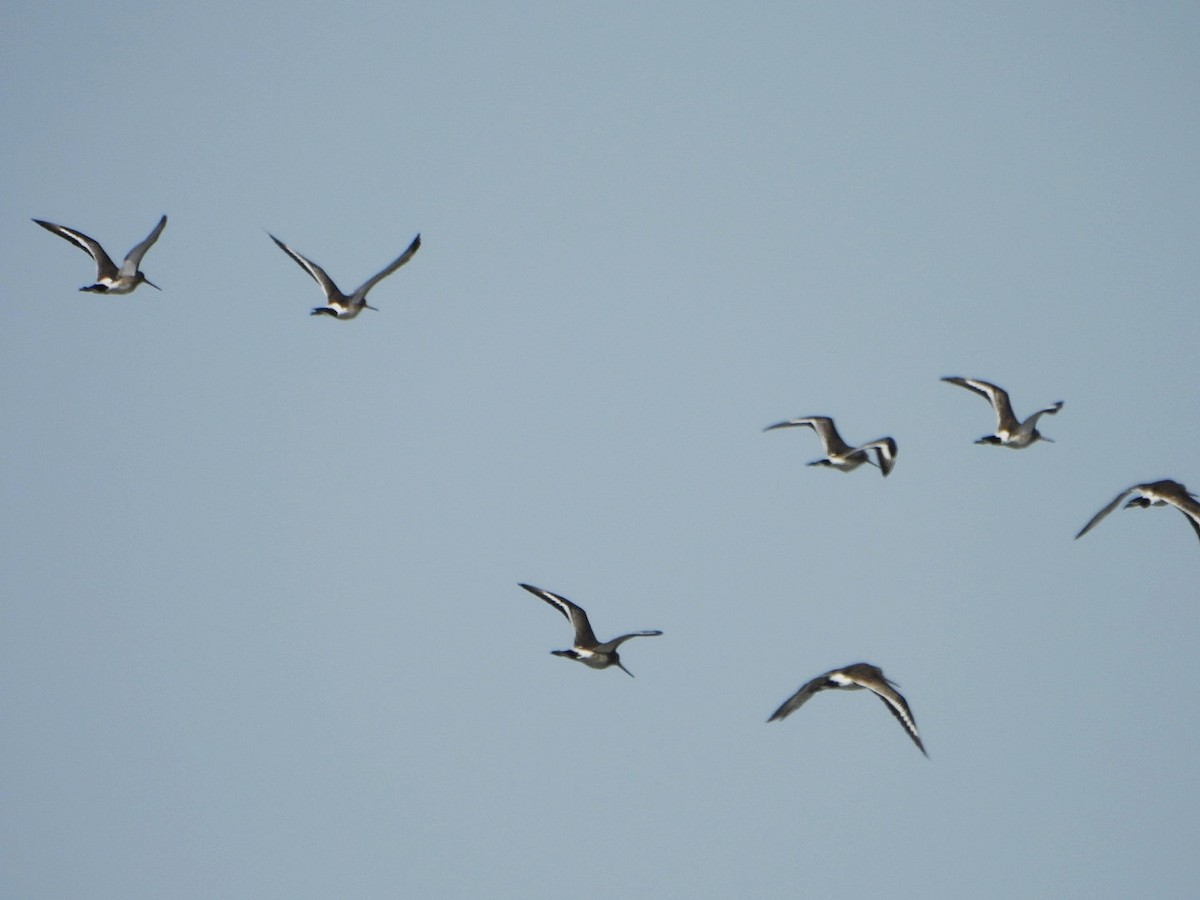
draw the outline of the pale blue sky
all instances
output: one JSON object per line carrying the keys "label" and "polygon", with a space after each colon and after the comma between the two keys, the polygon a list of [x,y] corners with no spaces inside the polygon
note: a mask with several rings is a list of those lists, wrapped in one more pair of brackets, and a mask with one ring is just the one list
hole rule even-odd
{"label": "pale blue sky", "polygon": [[[641,4],[203,4],[27,4],[0,29],[3,96],[0,345],[2,489],[0,675],[4,744],[1,893],[21,900],[390,897],[1196,897],[1200,724],[1192,699],[1200,609],[1196,536],[1173,510],[1120,511],[1078,543],[1071,537],[1112,495],[1136,482],[1170,476],[1200,489],[1196,382],[1200,6],[1178,3]],[[875,698],[824,693],[781,724],[764,720],[799,684],[825,669],[861,660],[878,663],[908,696],[931,758],[925,760]],[[95,274],[84,254],[29,222],[32,216],[79,228],[121,256],[166,212],[171,222],[142,267],[163,290],[110,298],[76,292]],[[624,647],[635,680],[550,657],[571,640],[566,622],[516,583],[556,590],[587,608],[600,636],[660,627],[665,636]],[[766,424],[799,414],[832,414],[852,441],[894,434],[900,453],[891,477],[805,468],[819,449],[807,431],[760,432]],[[372,311],[347,324],[307,315],[320,291],[265,235],[268,228],[351,289],[423,234],[421,252],[371,292]],[[1042,429],[1057,442],[1016,452],[972,444],[994,426],[985,402],[938,378],[980,376],[1008,387],[1019,415],[1065,400]]]}

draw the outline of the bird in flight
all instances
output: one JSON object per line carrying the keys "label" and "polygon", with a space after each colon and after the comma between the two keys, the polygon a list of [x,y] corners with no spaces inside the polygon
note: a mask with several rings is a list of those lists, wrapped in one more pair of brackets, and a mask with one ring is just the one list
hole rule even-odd
{"label": "bird in flight", "polygon": [[127,294],[133,291],[139,284],[144,283],[161,290],[138,269],[144,255],[160,236],[167,222],[167,216],[163,215],[154,229],[143,241],[130,250],[119,269],[113,262],[102,246],[95,240],[79,231],[42,220],[33,219],[38,225],[76,245],[90,255],[96,264],[97,274],[95,283],[80,288],[81,291],[100,293]]}
{"label": "bird in flight", "polygon": [[800,707],[818,692],[829,689],[852,690],[868,689],[878,696],[897,719],[921,752],[928,757],[919,735],[915,720],[905,699],[895,688],[895,683],[886,678],[880,668],[869,663],[861,662],[827,672],[812,679],[803,685],[776,710],[768,720],[770,722],[783,719]]}
{"label": "bird in flight", "polygon": [[[825,457],[806,464],[812,466],[827,466],[846,472],[852,471],[865,463],[876,465],[885,478],[894,466],[897,449],[896,441],[890,437],[884,437],[856,447],[849,445],[841,438],[832,419],[824,416],[810,416],[783,421],[766,427],[764,431],[787,427],[806,426],[814,430],[821,441]],[[870,458],[873,452],[876,459]]]}
{"label": "bird in flight", "polygon": [[554,655],[579,661],[592,668],[602,669],[615,665],[632,677],[632,673],[622,664],[617,649],[624,641],[639,636],[658,636],[664,632],[658,630],[640,631],[622,635],[605,642],[597,641],[585,611],[564,597],[528,584],[520,582],[519,586],[540,598],[563,613],[574,629],[574,644],[571,649],[550,651]]}
{"label": "bird in flight", "polygon": [[419,233],[403,253],[382,270],[363,283],[350,295],[343,294],[332,280],[320,266],[305,257],[274,236],[268,233],[272,240],[318,283],[326,297],[326,305],[311,309],[311,315],[327,315],[340,320],[354,319],[363,309],[378,310],[366,303],[366,295],[374,285],[409,261],[422,244]]}
{"label": "bird in flight", "polygon": [[996,433],[978,439],[975,443],[996,445],[1019,449],[1027,447],[1039,440],[1055,442],[1040,433],[1036,427],[1038,419],[1044,414],[1056,414],[1063,406],[1062,400],[1036,412],[1023,421],[1018,421],[1013,412],[1008,393],[996,385],[977,379],[953,376],[941,378],[943,381],[963,387],[984,397],[992,405],[997,417]]}
{"label": "bird in flight", "polygon": [[1200,536],[1200,500],[1188,491],[1185,486],[1177,481],[1167,479],[1132,486],[1119,494],[1107,505],[1094,515],[1076,535],[1076,539],[1083,536],[1110,513],[1116,509],[1127,496],[1136,495],[1125,504],[1126,508],[1169,505],[1180,511],[1185,517],[1199,538]]}

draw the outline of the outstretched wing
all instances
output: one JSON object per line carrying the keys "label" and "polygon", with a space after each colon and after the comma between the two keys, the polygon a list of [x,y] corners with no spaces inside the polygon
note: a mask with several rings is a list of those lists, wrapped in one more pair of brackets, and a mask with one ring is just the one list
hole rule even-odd
{"label": "outstretched wing", "polygon": [[648,630],[625,634],[595,646],[595,651],[606,653],[615,650],[623,643],[631,638],[639,636],[659,636],[664,633],[659,630]]}
{"label": "outstretched wing", "polygon": [[100,244],[85,234],[70,228],[41,220],[33,219],[40,226],[74,244],[92,257],[98,269],[98,278],[115,277],[117,273],[117,268]]}
{"label": "outstretched wing", "polygon": [[272,240],[318,283],[327,298],[331,300],[340,297],[341,293],[332,280],[320,266],[295,251],[283,242],[268,232]]}
{"label": "outstretched wing", "polygon": [[120,271],[122,276],[132,276],[138,271],[142,258],[147,251],[157,240],[164,229],[167,222],[167,216],[164,214],[154,229],[144,240],[129,251],[125,258]]}
{"label": "outstretched wing", "polygon": [[894,467],[897,450],[897,443],[890,437],[885,437],[863,445],[859,449],[864,451],[875,450],[877,464],[881,470],[883,476],[886,477]]}
{"label": "outstretched wing", "polygon": [[1200,538],[1200,500],[1194,495],[1189,492],[1183,484],[1170,480],[1165,480],[1146,487],[1157,487],[1155,494],[1168,504],[1176,508],[1185,516],[1195,532]]}
{"label": "outstretched wing", "polygon": [[963,387],[987,399],[996,413],[999,429],[1015,427],[1016,423],[1008,393],[999,386],[977,379],[952,376],[942,378],[943,381]]}
{"label": "outstretched wing", "polygon": [[923,754],[929,757],[919,736],[913,715],[904,697],[885,679],[864,679],[861,684],[879,697],[902,725],[910,737]]}
{"label": "outstretched wing", "polygon": [[363,300],[368,292],[374,285],[409,261],[419,248],[421,244],[421,239],[419,233],[403,253],[385,268],[358,287],[353,296],[359,300]]}
{"label": "outstretched wing", "polygon": [[1058,401],[1049,407],[1043,409],[1036,412],[1029,417],[1024,424],[1031,428],[1035,427],[1038,420],[1042,416],[1048,414],[1056,414],[1064,405],[1062,401]]}
{"label": "outstretched wing", "polygon": [[818,435],[827,456],[842,455],[849,453],[855,449],[846,444],[838,432],[832,418],[825,416],[797,417],[765,427],[764,431],[787,427],[806,426],[812,428]]}
{"label": "outstretched wing", "polygon": [[1094,515],[1080,531],[1076,534],[1075,539],[1080,538],[1119,506],[1123,500],[1131,494],[1139,491],[1140,486],[1134,486],[1120,493],[1108,504]]}
{"label": "outstretched wing", "polygon": [[785,718],[805,703],[813,696],[820,691],[830,687],[829,678],[830,673],[827,672],[812,679],[803,685],[776,710],[767,721],[771,722]]}
{"label": "outstretched wing", "polygon": [[568,619],[575,631],[575,645],[591,648],[596,646],[597,642],[591,627],[585,611],[580,607],[563,597],[546,590],[520,582],[519,586],[539,597],[552,606],[558,609]]}

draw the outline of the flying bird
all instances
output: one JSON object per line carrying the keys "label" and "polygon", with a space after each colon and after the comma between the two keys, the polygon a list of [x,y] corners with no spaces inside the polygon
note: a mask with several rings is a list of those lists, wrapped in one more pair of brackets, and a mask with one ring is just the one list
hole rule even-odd
{"label": "flying bird", "polygon": [[273,235],[268,233],[272,240],[318,283],[326,297],[326,305],[311,309],[311,315],[326,315],[343,320],[353,319],[364,309],[378,310],[366,303],[366,295],[374,285],[409,261],[422,244],[419,233],[403,253],[386,267],[363,283],[350,295],[343,294],[332,280],[321,267],[297,252]]}
{"label": "flying bird", "polygon": [[142,258],[160,236],[167,222],[167,216],[163,215],[154,229],[144,240],[129,251],[119,269],[100,244],[85,234],[70,228],[41,220],[33,219],[38,225],[76,245],[91,256],[97,267],[96,283],[81,287],[81,291],[100,293],[127,294],[133,291],[139,284],[144,283],[161,291],[158,286],[151,282],[139,269]]}
{"label": "flying bird", "polygon": [[1188,491],[1184,485],[1176,481],[1167,479],[1133,486],[1120,493],[1107,505],[1094,515],[1075,537],[1081,537],[1119,506],[1124,499],[1132,494],[1137,494],[1125,504],[1126,508],[1169,505],[1180,511],[1185,517],[1199,538],[1200,536],[1200,500]]}
{"label": "flying bird", "polygon": [[622,664],[617,651],[619,645],[631,638],[639,636],[658,636],[664,632],[658,630],[642,631],[625,634],[602,643],[597,641],[585,611],[564,597],[528,584],[520,582],[519,586],[539,597],[563,613],[574,629],[574,645],[572,649],[551,651],[553,655],[577,660],[592,668],[602,669],[615,665],[632,677],[632,673]]}
{"label": "flying bird", "polygon": [[[865,463],[876,465],[885,478],[894,466],[897,449],[896,441],[890,437],[883,437],[857,447],[850,446],[841,438],[832,419],[824,416],[811,416],[792,419],[767,426],[764,431],[787,427],[804,426],[811,427],[821,440],[825,457],[806,464],[832,467],[844,472],[852,471]],[[875,459],[870,459],[873,451]]]}
{"label": "flying bird", "polygon": [[877,695],[897,719],[921,752],[928,757],[919,735],[915,721],[906,700],[895,688],[895,683],[886,678],[879,667],[864,662],[860,662],[819,675],[802,686],[777,709],[767,721],[781,720],[803,705],[812,695],[827,689],[855,690],[868,689]]}
{"label": "flying bird", "polygon": [[1019,449],[1027,447],[1039,440],[1055,442],[1040,433],[1036,427],[1038,419],[1044,414],[1056,414],[1064,404],[1060,400],[1049,407],[1039,410],[1022,422],[1017,420],[1013,412],[1008,393],[1000,387],[982,380],[952,376],[940,379],[946,382],[963,387],[976,393],[988,400],[997,415],[997,426],[995,434],[977,439],[977,444],[990,444]]}

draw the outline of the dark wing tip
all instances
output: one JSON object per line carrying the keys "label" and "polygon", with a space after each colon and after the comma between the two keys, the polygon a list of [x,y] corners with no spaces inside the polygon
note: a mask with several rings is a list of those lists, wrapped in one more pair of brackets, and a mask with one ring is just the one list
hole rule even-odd
{"label": "dark wing tip", "polygon": [[1088,533],[1097,522],[1099,518],[1093,517],[1078,531],[1074,537],[1074,541]]}
{"label": "dark wing tip", "polygon": [[791,714],[802,705],[808,698],[808,696],[802,696],[808,685],[805,685],[790,696],[774,711],[770,717],[766,720],[768,724],[775,721],[781,721]]}

